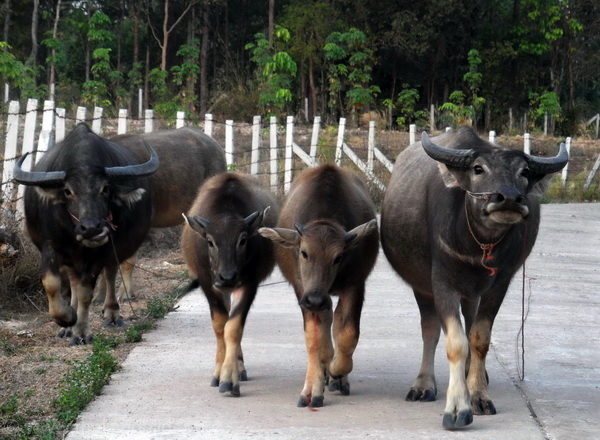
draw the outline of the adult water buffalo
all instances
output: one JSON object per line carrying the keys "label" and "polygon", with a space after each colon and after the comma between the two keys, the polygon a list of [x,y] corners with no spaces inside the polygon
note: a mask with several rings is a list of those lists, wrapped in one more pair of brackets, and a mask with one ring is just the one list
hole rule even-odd
{"label": "adult water buffalo", "polygon": [[[187,212],[192,205],[200,186],[207,178],[226,171],[226,162],[223,148],[214,140],[196,127],[186,127],[174,130],[165,130],[141,134],[126,134],[114,136],[110,140],[123,146],[142,161],[146,154],[145,143],[150,144],[156,152],[161,164],[159,170],[149,178],[153,206],[150,227],[155,228],[172,227],[183,223],[182,212]],[[121,271],[123,278],[118,294],[118,298],[134,297],[133,275],[136,259],[135,255],[121,265]],[[95,302],[102,299],[104,287],[99,285]]]}
{"label": "adult water buffalo", "polygon": [[[450,429],[471,424],[473,414],[495,414],[496,410],[488,393],[485,360],[489,348],[492,325],[512,278],[529,254],[535,242],[540,218],[539,198],[546,186],[546,176],[562,169],[569,159],[563,144],[557,157],[546,158],[534,157],[519,151],[505,149],[480,139],[470,128],[462,128],[431,139],[423,132],[421,142],[414,144],[398,155],[383,201],[381,219],[381,239],[384,252],[393,267],[413,289],[420,312],[424,348],[420,372],[405,399],[411,401],[431,401],[436,399],[437,388],[434,373],[434,356],[440,333],[440,323],[446,337],[446,351],[450,366],[450,374],[443,426]],[[464,331],[460,319],[461,310],[465,323]]]}
{"label": "adult water buffalo", "polygon": [[[331,378],[329,386],[330,391],[340,390],[343,395],[349,394],[348,376],[353,367],[352,356],[358,342],[360,330],[360,320],[365,291],[365,281],[372,269],[377,257],[379,242],[375,209],[364,183],[354,172],[331,165],[323,165],[305,171],[295,179],[282,209],[277,228],[260,228],[259,233],[282,246],[276,249],[277,262],[284,276],[292,284],[303,315],[306,345],[308,354],[308,367],[298,406],[322,407],[324,402],[324,387],[327,376]],[[333,314],[331,294],[339,296],[338,304]],[[335,344],[334,349],[331,337],[332,321]]]}
{"label": "adult water buffalo", "polygon": [[223,173],[208,180],[203,184],[193,205],[185,217],[187,224],[183,230],[181,244],[184,258],[194,281],[189,288],[201,287],[208,301],[213,327],[217,341],[216,363],[211,386],[219,386],[219,392],[237,396],[241,395],[239,381],[248,379],[244,365],[241,344],[245,322],[259,285],[273,270],[275,261],[272,242],[255,233],[260,226],[275,226],[278,214],[278,204],[271,192],[261,186],[256,177],[234,173]]}
{"label": "adult water buffalo", "polygon": [[[123,324],[115,294],[115,278],[119,262],[131,256],[142,243],[150,224],[152,206],[146,178],[158,170],[159,160],[155,152],[148,146],[144,164],[126,149],[95,134],[84,124],[79,124],[63,141],[58,143],[45,154],[31,172],[24,171],[21,167],[26,155],[21,157],[14,168],[14,178],[19,184],[27,185],[24,198],[26,225],[30,237],[41,253],[42,282],[48,297],[50,314],[57,323],[65,328],[73,326],[71,344],[88,343],[92,340],[88,319],[90,304],[96,280],[102,269],[109,283],[103,309],[105,322],[119,325]],[[71,307],[61,296],[61,270],[68,274],[72,294]]]}

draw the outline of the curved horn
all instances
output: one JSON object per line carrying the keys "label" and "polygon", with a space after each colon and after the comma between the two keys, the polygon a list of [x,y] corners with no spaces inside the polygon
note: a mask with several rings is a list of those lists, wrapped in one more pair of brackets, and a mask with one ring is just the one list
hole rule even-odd
{"label": "curved horn", "polygon": [[430,157],[439,162],[441,162],[449,166],[460,168],[467,168],[472,161],[474,153],[474,149],[451,149],[439,146],[433,143],[425,131],[423,131],[421,141],[423,147],[425,151]]}
{"label": "curved horn", "polygon": [[528,155],[526,157],[530,168],[535,174],[544,175],[557,172],[564,168],[570,158],[566,148],[565,143],[561,143],[560,146],[559,153],[554,157],[545,158]]}
{"label": "curved horn", "polygon": [[152,147],[144,140],[144,144],[151,155],[150,159],[146,162],[141,164],[116,167],[105,167],[105,173],[112,181],[121,181],[132,180],[150,176],[155,172],[156,172],[159,166],[159,160],[158,156]]}
{"label": "curved horn", "polygon": [[59,187],[64,184],[65,172],[63,171],[45,171],[47,172],[30,171],[30,172],[22,170],[22,165],[29,153],[27,152],[19,158],[13,169],[13,177],[16,182],[25,185],[31,185],[43,187]]}

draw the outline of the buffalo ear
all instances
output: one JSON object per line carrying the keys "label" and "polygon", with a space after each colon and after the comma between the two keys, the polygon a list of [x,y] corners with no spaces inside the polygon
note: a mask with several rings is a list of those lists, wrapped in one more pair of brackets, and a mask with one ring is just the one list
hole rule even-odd
{"label": "buffalo ear", "polygon": [[186,222],[192,229],[198,233],[203,237],[206,238],[207,233],[205,232],[209,222],[205,219],[199,216],[189,216],[182,214]]}
{"label": "buffalo ear", "polygon": [[297,231],[289,229],[281,228],[272,228],[262,227],[258,229],[258,233],[262,236],[284,247],[288,248],[292,248],[298,246],[301,236]]}
{"label": "buffalo ear", "polygon": [[444,164],[438,161],[437,165],[444,184],[448,188],[459,187],[460,185],[455,175],[451,170],[451,168]]}
{"label": "buffalo ear", "polygon": [[349,249],[357,245],[363,239],[374,231],[377,231],[378,227],[376,218],[369,221],[360,225],[347,232],[346,232],[344,239],[347,249]]}
{"label": "buffalo ear", "polygon": [[114,197],[117,204],[126,206],[130,208],[136,203],[140,201],[143,197],[146,192],[146,190],[142,188],[131,188],[119,185],[117,188],[116,193]]}

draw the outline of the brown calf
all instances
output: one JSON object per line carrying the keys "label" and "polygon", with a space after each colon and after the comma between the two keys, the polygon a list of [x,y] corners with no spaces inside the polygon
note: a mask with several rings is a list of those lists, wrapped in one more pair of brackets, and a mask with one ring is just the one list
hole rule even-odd
{"label": "brown calf", "polygon": [[194,203],[185,217],[187,224],[183,229],[181,247],[191,276],[195,279],[191,287],[201,286],[209,304],[213,328],[217,339],[216,363],[211,386],[219,386],[219,392],[240,396],[239,380],[247,380],[247,374],[244,366],[241,343],[245,322],[259,285],[273,270],[275,261],[272,243],[255,232],[262,226],[274,226],[277,220],[278,206],[274,196],[260,185],[258,180],[252,176],[233,173],[223,173],[208,180],[203,184]]}
{"label": "brown calf", "polygon": [[[364,184],[354,172],[331,165],[323,165],[305,171],[295,180],[281,212],[277,228],[260,228],[259,233],[281,245],[276,251],[277,261],[284,276],[292,284],[303,314],[306,346],[308,354],[308,367],[298,406],[321,407],[323,403],[326,379],[331,378],[329,386],[330,391],[338,390],[345,395],[349,394],[348,374],[352,371],[353,363],[352,356],[358,342],[360,329],[360,320],[365,290],[365,282],[376,261],[379,243],[375,209]],[[333,313],[331,295],[336,295],[340,298]],[[332,322],[335,349],[331,338]]]}

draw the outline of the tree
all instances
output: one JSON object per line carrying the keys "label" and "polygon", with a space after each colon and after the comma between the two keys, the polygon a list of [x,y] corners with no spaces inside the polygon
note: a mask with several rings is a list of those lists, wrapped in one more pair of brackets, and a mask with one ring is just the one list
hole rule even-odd
{"label": "tree", "polygon": [[357,121],[356,114],[367,108],[375,103],[375,97],[380,93],[380,88],[376,85],[371,84],[371,73],[374,60],[374,52],[367,44],[367,39],[365,33],[353,27],[349,31],[343,33],[339,32],[334,32],[329,35],[324,48],[325,56],[329,63],[328,75],[330,100],[329,105],[331,110],[335,111],[336,107],[342,114],[345,108],[350,112],[356,125]]}
{"label": "tree", "polygon": [[[157,42],[161,50],[161,61],[160,68],[163,72],[167,70],[167,58],[169,39],[170,35],[176,27],[190,10],[194,6],[198,3],[198,0],[191,0],[186,3],[188,4],[175,21],[169,26],[171,8],[170,10],[170,0],[164,0],[164,12],[162,24],[162,38],[159,38],[150,19],[148,17],[148,23],[153,35]],[[149,8],[146,9],[148,12]]]}
{"label": "tree", "polygon": [[262,32],[255,35],[255,43],[248,43],[245,48],[252,53],[251,59],[257,64],[259,71],[259,82],[260,94],[258,105],[268,115],[279,115],[284,110],[287,103],[291,102],[293,97],[291,89],[293,80],[297,72],[297,64],[286,51],[280,50],[290,39],[290,34],[288,30],[276,25],[275,34],[275,43],[272,49],[267,38]]}

